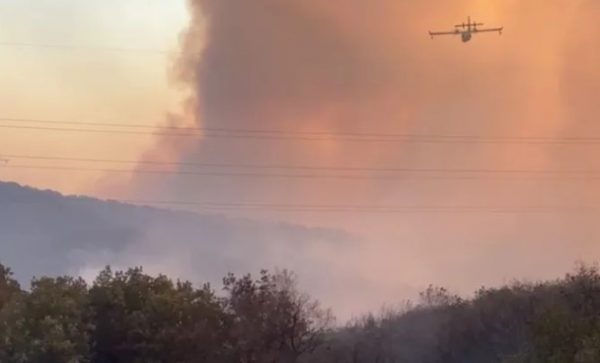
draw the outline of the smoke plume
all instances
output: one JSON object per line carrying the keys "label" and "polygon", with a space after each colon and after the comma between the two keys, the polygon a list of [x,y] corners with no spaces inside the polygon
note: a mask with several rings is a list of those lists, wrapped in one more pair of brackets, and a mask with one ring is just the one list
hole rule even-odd
{"label": "smoke plume", "polygon": [[[182,55],[175,68],[176,79],[191,93],[181,118],[207,129],[269,129],[318,132],[351,132],[430,135],[472,135],[492,138],[513,137],[565,138],[600,134],[600,125],[595,121],[600,109],[596,100],[600,85],[599,25],[600,5],[591,0],[484,1],[480,0],[438,1],[378,0],[369,2],[354,0],[341,2],[289,0],[189,0],[190,24],[182,38]],[[406,296],[406,287],[438,283],[463,291],[509,278],[540,278],[560,274],[576,260],[598,254],[595,241],[600,231],[592,215],[564,213],[484,213],[328,214],[270,214],[266,217],[344,228],[362,237],[364,243],[341,261],[335,259],[335,251],[321,251],[335,265],[352,266],[359,284],[346,289],[366,289],[376,302]],[[167,182],[139,189],[173,198],[219,201],[312,204],[371,204],[413,206],[491,206],[512,209],[535,206],[593,205],[597,199],[597,183],[591,180],[535,180],[528,178],[416,178],[390,181],[372,180],[182,177],[174,176]],[[316,141],[235,140],[205,137],[183,146],[162,140],[156,150],[186,162],[208,162],[301,165],[481,169],[593,169],[599,166],[592,156],[597,147],[589,145],[550,145],[530,143],[425,143],[353,142],[326,138]],[[429,40],[427,30],[446,30],[470,16],[491,26],[504,25],[505,35],[479,34],[467,45],[452,37]],[[272,261],[281,267],[286,261]]]}

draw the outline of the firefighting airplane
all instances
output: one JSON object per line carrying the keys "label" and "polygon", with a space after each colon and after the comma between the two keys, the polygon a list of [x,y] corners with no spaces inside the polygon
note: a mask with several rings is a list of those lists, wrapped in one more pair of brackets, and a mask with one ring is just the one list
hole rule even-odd
{"label": "firefighting airplane", "polygon": [[456,25],[454,31],[440,32],[429,32],[432,39],[436,36],[447,35],[461,35],[462,42],[467,42],[471,40],[473,34],[485,32],[497,32],[501,35],[504,27],[494,28],[488,28],[480,29],[476,27],[483,26],[483,23],[471,22],[471,18],[468,16],[468,22]]}

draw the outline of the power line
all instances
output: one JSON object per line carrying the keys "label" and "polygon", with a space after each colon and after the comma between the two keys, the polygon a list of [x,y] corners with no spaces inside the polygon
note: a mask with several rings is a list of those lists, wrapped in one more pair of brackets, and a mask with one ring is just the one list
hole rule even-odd
{"label": "power line", "polygon": [[533,212],[550,211],[596,211],[596,208],[576,206],[522,206],[518,207],[488,206],[460,206],[410,205],[401,206],[395,205],[373,205],[351,204],[292,204],[270,203],[225,203],[185,201],[145,200],[115,200],[119,202],[137,204],[164,205],[199,206],[213,208],[232,208],[267,209],[286,210],[284,209],[297,210],[322,211],[365,211],[388,212],[419,211],[439,211],[448,212],[463,211],[467,212],[490,211],[529,211]]}
{"label": "power line", "polygon": [[[24,126],[20,125],[0,125],[0,128],[11,129],[62,132],[91,133],[113,134],[134,135],[165,136],[166,137],[187,137],[210,138],[241,139],[276,140],[280,140],[287,141],[292,140],[315,141],[323,141],[332,140],[333,138],[294,136],[289,136],[248,134],[241,132],[231,130],[227,133],[220,134],[214,133],[187,133],[165,132],[141,131],[98,129],[72,128],[64,127]],[[396,142],[404,140],[392,139],[348,138],[335,138],[336,140],[353,141],[382,142]],[[406,139],[407,142],[411,139]]]}
{"label": "power line", "polygon": [[[373,175],[339,174],[295,173],[268,173],[237,171],[201,171],[179,170],[171,171],[167,170],[127,169],[57,166],[29,165],[0,164],[0,168],[13,169],[85,172],[95,172],[125,174],[181,176],[188,177],[238,177],[261,178],[290,179],[328,179],[351,180],[368,180],[395,181],[412,179],[416,175],[411,175],[409,171],[399,175]],[[577,180],[599,180],[600,176],[594,173],[574,175],[544,175],[538,176],[514,174],[522,171],[484,170],[468,170],[436,169],[424,170],[415,169],[411,172],[441,173],[446,175],[418,175],[419,179],[444,180],[462,180],[487,179],[486,174],[497,174],[506,173],[506,180],[564,180],[568,181]],[[494,175],[492,179],[499,179],[500,175]]]}
{"label": "power line", "polygon": [[[62,120],[33,119],[31,118],[18,118],[0,117],[0,121],[4,121],[24,123],[45,124],[73,125],[84,126],[103,126],[127,128],[137,128],[148,129],[169,130],[192,131],[206,131],[206,128],[198,127],[188,127],[166,126],[156,126],[144,124],[119,123],[93,122],[68,121]],[[238,130],[243,132],[246,130]]]}
{"label": "power line", "polygon": [[294,136],[316,136],[339,137],[362,137],[385,138],[395,138],[418,137],[420,135],[408,134],[380,133],[344,132],[329,132],[307,131],[299,131],[276,129],[242,129],[238,128],[234,129],[228,128],[202,127],[161,126],[157,126],[144,124],[119,123],[93,122],[87,122],[41,119],[0,117],[0,121],[41,124],[81,126],[95,126],[125,128],[145,129],[165,131],[208,132],[218,132],[252,134],[281,135]]}
{"label": "power line", "polygon": [[81,51],[93,51],[117,53],[130,53],[153,54],[166,56],[172,54],[176,54],[179,52],[171,52],[166,50],[150,48],[117,47],[93,46],[88,46],[68,44],[58,44],[36,43],[0,41],[0,47],[25,48],[30,48],[51,49],[58,50]]}
{"label": "power line", "polygon": [[567,213],[598,213],[597,209],[582,207],[560,208],[528,207],[514,207],[512,208],[494,207],[396,207],[376,208],[364,207],[365,206],[327,208],[319,207],[315,208],[286,206],[273,206],[267,207],[244,205],[240,206],[218,205],[212,204],[208,205],[201,203],[195,204],[183,204],[179,202],[149,201],[138,203],[131,201],[130,204],[146,205],[151,206],[196,206],[204,210],[227,211],[252,211],[275,212],[292,212],[296,213],[300,212],[313,213],[356,213],[379,214],[412,214],[416,213],[451,214],[469,214],[474,213],[478,214],[482,213],[495,214],[542,214]]}
{"label": "power line", "polygon": [[135,135],[169,136],[178,137],[202,137],[207,136],[202,134],[187,134],[171,133],[149,132],[134,131],[112,130],[89,129],[58,127],[27,126],[15,125],[0,125],[0,128],[11,129],[33,130],[44,131],[67,132],[90,133],[118,134]]}
{"label": "power line", "polygon": [[[18,123],[20,124],[0,124],[0,128],[62,132],[94,133],[178,137],[221,138],[273,140],[289,140],[322,141],[332,140],[366,142],[398,142],[421,143],[478,144],[549,144],[568,145],[577,144],[593,145],[600,144],[600,137],[582,137],[578,136],[566,137],[524,136],[489,136],[467,135],[417,134],[342,132],[299,131],[275,129],[236,129],[201,127],[152,126],[148,125],[92,122],[81,122],[35,119],[12,118],[0,117],[0,122]],[[76,127],[41,126],[23,125],[23,123],[36,124],[61,125],[80,126]],[[102,128],[86,128],[92,126]],[[101,129],[107,126],[111,129]],[[137,131],[141,128],[145,131]]]}
{"label": "power line", "polygon": [[[9,161],[12,159],[51,161],[83,162],[90,163],[107,163],[137,165],[178,166],[183,166],[205,168],[231,168],[277,170],[283,170],[338,171],[363,172],[410,173],[430,173],[453,174],[523,174],[546,175],[581,175],[600,176],[600,170],[591,170],[535,169],[525,168],[521,169],[461,168],[424,168],[402,167],[356,167],[334,166],[291,165],[287,164],[262,164],[240,163],[206,163],[184,162],[174,162],[150,160],[99,159],[95,158],[44,156],[0,153],[0,161],[4,160]],[[171,171],[165,171],[171,173]]]}
{"label": "power line", "polygon": [[[72,171],[79,172],[92,172],[115,173],[126,174],[184,176],[189,177],[239,177],[262,178],[291,179],[330,179],[353,180],[372,180],[374,179],[396,181],[405,178],[400,176],[378,176],[360,175],[320,174],[300,174],[278,173],[239,172],[192,171],[178,171],[135,169],[131,170],[127,169],[96,168],[76,167],[50,166],[28,165],[12,165],[0,165],[0,168],[6,168],[32,170]],[[473,179],[470,177],[463,177],[460,179]]]}
{"label": "power line", "polygon": [[244,212],[251,211],[274,212],[311,213],[355,213],[378,214],[471,214],[550,214],[574,213],[576,214],[589,213],[599,213],[598,209],[587,207],[497,207],[441,206],[439,207],[431,206],[386,206],[382,207],[360,206],[321,206],[311,207],[309,206],[299,207],[292,205],[276,205],[266,206],[245,204],[235,205],[231,203],[224,204],[183,202],[175,201],[148,201],[122,200],[123,203],[140,205],[145,206],[187,206],[198,207],[202,210],[209,211],[240,211]]}
{"label": "power line", "polygon": [[[134,205],[141,207],[164,206],[196,207],[202,210],[211,211],[239,211],[243,212],[252,211],[328,213],[368,213],[381,214],[420,213],[449,213],[454,214],[477,213],[502,214],[531,214],[576,213],[599,213],[599,209],[587,206],[554,206],[550,205],[530,206],[491,206],[443,205],[439,206],[433,205],[373,205],[351,204],[292,204],[270,203],[227,203],[191,201],[155,200],[111,199],[104,200],[91,198],[67,200],[64,202],[102,201]],[[54,201],[34,201],[0,200],[0,204],[37,204],[54,203]]]}
{"label": "power line", "polygon": [[[437,135],[398,133],[349,132],[333,131],[305,131],[274,129],[253,129],[202,127],[159,126],[143,124],[95,122],[88,122],[23,118],[18,118],[0,117],[0,121],[41,124],[84,126],[95,126],[125,128],[136,128],[166,131],[182,131],[215,132],[282,135],[293,136],[315,136],[338,137],[395,138],[437,138],[462,139],[485,138],[480,136],[458,135]],[[495,139],[526,140],[537,139],[541,141],[547,140],[550,138],[540,137],[498,137],[485,139]]]}

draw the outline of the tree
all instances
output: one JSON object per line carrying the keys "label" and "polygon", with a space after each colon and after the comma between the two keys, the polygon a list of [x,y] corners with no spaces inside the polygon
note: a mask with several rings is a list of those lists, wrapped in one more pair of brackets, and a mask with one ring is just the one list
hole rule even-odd
{"label": "tree", "polygon": [[301,356],[311,353],[321,345],[333,319],[330,311],[321,309],[319,303],[308,296],[298,291],[295,277],[286,270],[272,275],[266,271],[261,271],[260,278],[254,281],[250,274],[239,278],[230,273],[224,280],[224,288],[227,293],[225,302],[227,311],[232,318],[231,336],[234,360],[245,363],[262,362],[296,362]]}
{"label": "tree", "polygon": [[14,300],[5,307],[5,313],[3,321],[5,330],[5,338],[11,349],[5,352],[4,362],[31,362],[62,363],[89,362],[89,319],[87,313],[87,287],[83,279],[75,279],[68,277],[34,279],[31,284],[31,291]]}
{"label": "tree", "polygon": [[20,306],[20,301],[23,295],[18,283],[13,277],[12,271],[0,263],[0,362],[5,362],[9,363],[16,362],[20,351],[25,350],[23,349],[24,341],[20,339],[21,326],[22,322],[18,313]]}
{"label": "tree", "polygon": [[20,284],[13,278],[13,274],[10,268],[3,266],[5,265],[0,264],[0,312],[4,307],[4,306],[10,302],[15,296],[21,293]]}
{"label": "tree", "polygon": [[174,282],[164,276],[152,277],[144,274],[141,268],[131,269],[125,272],[112,272],[110,268],[105,268],[99,275],[90,291],[90,304],[96,328],[93,337],[94,343],[94,362],[102,363],[115,362],[182,362],[223,362],[222,343],[224,334],[225,319],[219,302],[208,285],[196,291],[189,282]]}

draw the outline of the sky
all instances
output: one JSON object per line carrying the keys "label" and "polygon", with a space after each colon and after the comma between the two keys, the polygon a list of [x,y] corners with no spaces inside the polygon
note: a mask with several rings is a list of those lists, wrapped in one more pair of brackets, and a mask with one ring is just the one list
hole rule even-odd
{"label": "sky", "polygon": [[[154,125],[163,123],[166,115],[180,100],[178,89],[170,85],[170,70],[178,51],[179,35],[185,25],[187,17],[185,1],[134,0],[130,1],[24,0],[1,0],[0,5],[0,43],[38,44],[42,47],[0,45],[0,109],[4,118],[38,119],[77,122],[103,122]],[[101,156],[110,158],[137,159],[140,153],[154,143],[151,136],[125,137],[118,135],[48,132],[17,129],[2,129],[0,140],[5,153],[28,155],[60,155]],[[93,193],[101,176],[97,173],[65,173],[15,169],[2,172],[2,176],[33,185],[62,190],[71,193]],[[104,48],[148,49],[158,52],[112,51]],[[68,49],[43,47],[55,45],[64,46]],[[16,125],[16,122],[2,122],[6,125]],[[29,123],[28,126],[45,126]]]}
{"label": "sky", "polygon": [[[94,1],[56,0],[4,1],[0,1],[0,42],[70,45],[71,49],[0,46],[0,117],[82,121],[237,130],[277,130],[291,132],[395,134],[480,137],[489,142],[355,141],[323,136],[317,140],[282,140],[214,137],[208,132],[196,137],[170,137],[5,129],[0,133],[1,154],[69,156],[140,161],[120,167],[143,172],[151,161],[186,163],[246,164],[324,167],[507,170],[530,170],[526,173],[414,173],[390,180],[384,171],[326,172],[337,175],[358,175],[363,179],[186,175],[191,167],[179,164],[161,168],[167,175],[39,170],[0,169],[0,178],[62,191],[119,199],[216,202],[246,204],[397,206],[409,209],[403,213],[227,210],[223,213],[256,219],[337,228],[356,235],[364,242],[337,260],[335,251],[322,251],[335,265],[352,266],[362,277],[360,284],[377,302],[389,302],[430,283],[441,284],[464,294],[482,285],[495,285],[516,278],[550,278],[566,272],[578,260],[595,260],[600,250],[595,242],[600,232],[594,213],[571,210],[598,205],[598,182],[588,172],[600,169],[594,143],[538,143],[544,139],[599,138],[597,94],[600,88],[599,3],[594,0],[461,0],[457,1],[349,0],[343,2],[287,0]],[[452,37],[429,40],[427,30],[448,30],[469,16],[490,26],[505,26],[504,34],[478,34],[466,45]],[[537,178],[536,170],[585,171],[582,178]],[[553,212],[523,212],[534,207],[552,207]],[[43,163],[10,159],[9,166]],[[461,207],[476,207],[483,211],[460,211]],[[451,211],[435,212],[421,211],[432,207]],[[128,51],[108,51],[101,48],[124,48]],[[497,214],[496,209],[515,211]],[[278,173],[300,173],[283,169]]]}

